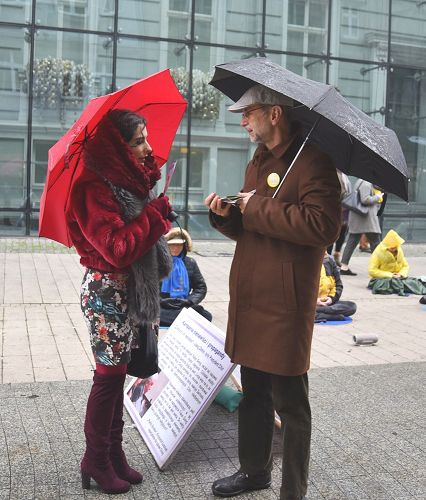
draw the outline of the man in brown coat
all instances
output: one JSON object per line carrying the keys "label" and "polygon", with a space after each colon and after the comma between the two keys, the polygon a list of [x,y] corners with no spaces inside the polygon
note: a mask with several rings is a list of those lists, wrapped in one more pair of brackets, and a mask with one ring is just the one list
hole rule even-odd
{"label": "man in brown coat", "polygon": [[258,84],[248,90],[229,110],[242,113],[241,125],[248,133],[251,141],[260,144],[247,168],[238,206],[223,203],[217,193],[211,193],[204,202],[210,209],[210,223],[224,235],[237,241],[236,249],[230,274],[230,298],[226,350],[232,361],[241,365],[241,375],[244,397],[239,407],[239,450],[240,470],[231,476],[215,481],[212,488],[215,495],[229,497],[250,490],[268,488],[271,483],[272,456],[271,447],[274,425],[274,407],[283,421],[283,454],[281,500],[299,500],[306,495],[311,433],[311,415],[308,394],[308,369],[320,272],[325,249],[338,237],[340,221],[340,186],[335,169],[330,158],[308,143],[293,166],[276,198],[272,196],[303,141],[290,117],[292,100]]}

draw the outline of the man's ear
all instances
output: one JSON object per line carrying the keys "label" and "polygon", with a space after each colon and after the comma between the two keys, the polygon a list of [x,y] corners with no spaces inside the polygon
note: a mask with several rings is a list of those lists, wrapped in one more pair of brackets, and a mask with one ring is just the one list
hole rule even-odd
{"label": "man's ear", "polygon": [[273,124],[276,125],[280,120],[283,113],[283,112],[282,108],[278,105],[274,105],[272,108],[271,113],[271,119]]}

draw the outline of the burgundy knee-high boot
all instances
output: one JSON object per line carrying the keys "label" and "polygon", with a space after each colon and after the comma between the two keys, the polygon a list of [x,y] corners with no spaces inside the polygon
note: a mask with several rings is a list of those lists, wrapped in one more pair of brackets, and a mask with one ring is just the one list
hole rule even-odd
{"label": "burgundy knee-high boot", "polygon": [[110,459],[110,448],[111,444],[110,437],[112,422],[117,398],[122,397],[124,379],[122,375],[101,375],[95,371],[93,379],[93,385],[88,399],[84,430],[86,438],[86,450],[81,465],[82,486],[84,490],[90,488],[90,478],[94,479],[105,493],[124,493],[130,489],[130,483],[119,478],[113,468]]}
{"label": "burgundy knee-high boot", "polygon": [[[124,452],[122,448],[122,437],[124,424],[123,417],[123,399],[124,395],[122,390],[121,392],[121,396],[117,397],[114,414],[113,415],[110,438],[111,443],[110,452],[110,459],[115,472],[119,478],[127,481],[132,484],[138,484],[142,482],[143,478],[142,474],[130,467],[128,463]],[[126,376],[124,373],[123,378],[123,385]]]}

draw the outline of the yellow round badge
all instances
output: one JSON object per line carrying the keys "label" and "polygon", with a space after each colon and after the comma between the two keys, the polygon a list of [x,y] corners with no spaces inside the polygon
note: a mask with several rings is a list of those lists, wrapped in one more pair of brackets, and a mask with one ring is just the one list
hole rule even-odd
{"label": "yellow round badge", "polygon": [[267,183],[269,187],[273,188],[278,186],[280,181],[280,177],[277,173],[273,172],[274,173],[269,174],[267,178]]}

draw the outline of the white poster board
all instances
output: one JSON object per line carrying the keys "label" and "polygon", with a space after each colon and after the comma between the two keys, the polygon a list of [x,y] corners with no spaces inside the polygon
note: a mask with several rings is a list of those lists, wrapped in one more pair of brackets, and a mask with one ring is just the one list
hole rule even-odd
{"label": "white poster board", "polygon": [[224,352],[224,333],[192,309],[184,309],[179,315],[159,343],[159,373],[147,379],[134,378],[125,390],[124,404],[160,469],[164,469],[170,462],[178,450],[189,436],[194,426],[200,419],[225,382],[235,366]]}

